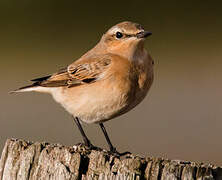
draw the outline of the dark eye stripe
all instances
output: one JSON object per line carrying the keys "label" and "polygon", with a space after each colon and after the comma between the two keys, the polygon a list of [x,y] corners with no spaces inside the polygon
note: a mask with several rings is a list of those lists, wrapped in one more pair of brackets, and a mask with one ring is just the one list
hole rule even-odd
{"label": "dark eye stripe", "polygon": [[[119,39],[133,37],[137,35],[132,34],[126,34],[122,33],[123,36],[120,38]],[[114,37],[116,37],[116,34],[111,35]]]}
{"label": "dark eye stripe", "polygon": [[125,36],[129,38],[129,37],[133,37],[135,35],[129,34],[125,34]]}

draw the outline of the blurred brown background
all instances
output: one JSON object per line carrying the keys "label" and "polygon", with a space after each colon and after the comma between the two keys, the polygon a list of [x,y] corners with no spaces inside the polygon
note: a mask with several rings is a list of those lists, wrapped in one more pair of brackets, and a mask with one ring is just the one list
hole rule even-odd
{"label": "blurred brown background", "polygon": [[[121,151],[127,150],[140,155],[158,156],[176,159],[210,162],[222,166],[221,154],[222,150],[222,98],[221,94],[222,86],[221,76],[222,54],[222,16],[221,5],[215,1],[137,1],[132,2],[114,1],[84,1],[80,2],[72,1],[60,1],[40,0],[36,1],[22,0],[18,1],[8,0],[0,0],[0,7],[0,94],[0,131],[1,135],[0,148],[2,150],[6,138],[14,137],[34,141],[45,141],[70,145],[75,144],[81,141],[81,137],[69,114],[64,111],[48,94],[29,93],[9,95],[9,91],[29,83],[27,80],[50,74],[67,65],[95,45],[103,33],[113,25],[124,20],[130,20],[140,23],[154,34],[146,41],[146,46],[155,61],[155,81],[146,99],[137,107],[127,114],[105,123],[113,143]],[[105,140],[101,131],[97,125],[84,125],[87,133],[94,144],[107,148]]]}

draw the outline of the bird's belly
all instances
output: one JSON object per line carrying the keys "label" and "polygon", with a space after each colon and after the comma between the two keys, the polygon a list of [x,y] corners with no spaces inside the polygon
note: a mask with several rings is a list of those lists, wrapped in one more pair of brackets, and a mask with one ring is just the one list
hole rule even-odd
{"label": "bird's belly", "polygon": [[124,113],[129,105],[129,99],[132,98],[129,92],[120,90],[118,87],[103,87],[103,85],[99,86],[96,86],[92,85],[83,86],[71,88],[60,88],[60,90],[53,94],[54,99],[58,102],[71,114],[79,118],[83,121],[87,123],[97,123],[106,121]]}

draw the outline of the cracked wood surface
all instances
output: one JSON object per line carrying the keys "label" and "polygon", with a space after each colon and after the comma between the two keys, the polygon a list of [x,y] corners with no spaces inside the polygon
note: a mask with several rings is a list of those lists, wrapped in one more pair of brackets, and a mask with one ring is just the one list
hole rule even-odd
{"label": "cracked wood surface", "polygon": [[8,139],[3,150],[0,162],[0,180],[24,180],[28,179],[33,180],[88,180],[94,179],[103,180],[138,180],[140,179],[155,180],[222,180],[222,168],[213,165],[183,161],[173,161],[160,158],[150,158],[148,157],[144,158],[133,155],[129,155],[121,158],[115,157],[103,150],[89,150],[85,147],[80,145],[76,145],[72,147],[68,147],[57,144],[41,143],[35,143],[14,139]]}

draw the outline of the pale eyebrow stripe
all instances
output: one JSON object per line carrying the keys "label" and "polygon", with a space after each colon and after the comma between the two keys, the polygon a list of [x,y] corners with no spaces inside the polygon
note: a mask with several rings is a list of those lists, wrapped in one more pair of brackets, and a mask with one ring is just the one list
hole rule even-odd
{"label": "pale eyebrow stripe", "polygon": [[118,32],[118,31],[123,33],[121,29],[117,27],[113,28],[110,32],[110,33],[114,33]]}

